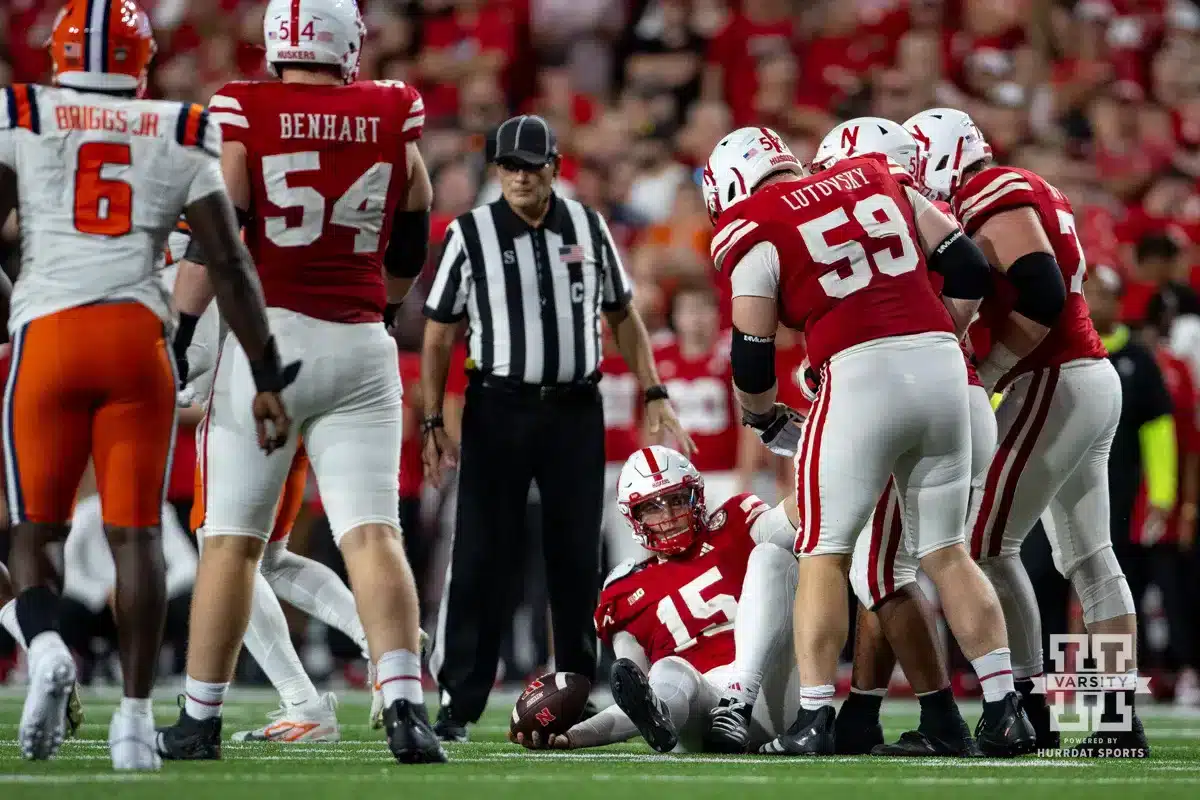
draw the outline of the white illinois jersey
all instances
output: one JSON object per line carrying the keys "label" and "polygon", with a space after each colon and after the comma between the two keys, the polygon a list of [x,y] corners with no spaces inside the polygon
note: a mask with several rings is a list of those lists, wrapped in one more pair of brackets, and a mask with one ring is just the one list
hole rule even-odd
{"label": "white illinois jersey", "polygon": [[166,321],[169,315],[168,295],[156,271],[167,239],[187,204],[225,188],[219,162],[221,142],[220,125],[209,124],[207,112],[200,105],[116,97],[61,88],[19,84],[0,90],[0,162],[17,172],[22,261],[12,300],[9,328],[14,331],[34,319],[67,309],[105,300],[137,301]]}

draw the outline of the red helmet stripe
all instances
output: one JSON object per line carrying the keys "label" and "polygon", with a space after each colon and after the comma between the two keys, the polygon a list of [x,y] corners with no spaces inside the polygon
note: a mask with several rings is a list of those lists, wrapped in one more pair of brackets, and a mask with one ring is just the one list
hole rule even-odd
{"label": "red helmet stripe", "polygon": [[652,474],[658,474],[664,470],[660,467],[651,448],[643,448],[642,453],[647,462]]}
{"label": "red helmet stripe", "polygon": [[299,23],[300,17],[300,8],[301,0],[292,0],[290,11],[291,20],[290,29],[290,44],[294,47],[299,46],[300,27]]}

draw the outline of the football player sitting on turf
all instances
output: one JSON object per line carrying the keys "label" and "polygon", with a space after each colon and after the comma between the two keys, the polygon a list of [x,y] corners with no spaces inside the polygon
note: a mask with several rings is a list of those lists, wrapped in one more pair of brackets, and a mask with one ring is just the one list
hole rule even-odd
{"label": "football player sitting on turf", "polygon": [[656,554],[645,561],[621,563],[607,578],[595,616],[598,634],[618,655],[610,677],[615,704],[561,734],[547,737],[517,735],[517,742],[531,748],[574,748],[599,746],[629,740],[640,733],[655,751],[716,749],[709,729],[720,716],[713,709],[733,709],[743,724],[735,725],[741,738],[739,750],[769,741],[799,709],[799,691],[790,647],[791,605],[796,579],[796,561],[791,552],[796,533],[783,504],[771,507],[752,494],[737,494],[709,515],[705,505],[704,478],[683,455],[666,447],[654,446],[636,451],[625,464],[619,479],[618,504],[640,545]]}

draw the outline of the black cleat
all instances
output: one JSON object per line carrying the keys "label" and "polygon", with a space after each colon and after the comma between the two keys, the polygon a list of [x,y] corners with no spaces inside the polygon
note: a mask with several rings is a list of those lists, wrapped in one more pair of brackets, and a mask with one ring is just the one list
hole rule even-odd
{"label": "black cleat", "polygon": [[873,753],[873,748],[883,745],[885,741],[877,707],[856,709],[848,699],[838,712],[835,723],[835,752],[839,755],[864,755]]}
{"label": "black cleat", "polygon": [[1085,758],[1148,758],[1151,753],[1151,748],[1146,737],[1143,725],[1139,717],[1133,712],[1132,726],[1130,731],[1096,731],[1077,745],[1068,748],[1067,753]]}
{"label": "black cleat", "polygon": [[760,748],[758,753],[768,755],[817,756],[835,754],[835,713],[832,706],[825,706],[815,711],[801,709],[796,720],[785,733]]}
{"label": "black cleat", "polygon": [[1032,724],[1020,705],[1019,695],[1014,691],[997,701],[984,703],[984,710],[976,727],[975,736],[979,748],[985,756],[1005,758],[1020,756],[1034,752],[1037,747],[1037,738]]}
{"label": "black cleat", "polygon": [[406,700],[398,700],[384,710],[384,726],[389,747],[393,755],[400,764],[446,763],[448,759],[439,741],[439,736],[430,725],[424,704],[413,704]]}
{"label": "black cleat", "polygon": [[977,757],[983,755],[969,733],[963,738],[944,738],[940,736],[927,734],[918,729],[905,732],[897,742],[879,745],[872,749],[871,754],[875,756],[896,757]]}
{"label": "black cleat", "polygon": [[1021,695],[1021,706],[1028,716],[1036,735],[1036,746],[1039,751],[1050,750],[1056,750],[1061,748],[1061,735],[1059,731],[1054,730],[1051,721],[1051,713],[1045,693],[1033,693],[1033,681],[1017,681],[1018,690]]}
{"label": "black cleat", "polygon": [[709,711],[709,727],[704,736],[704,750],[711,753],[734,754],[745,753],[749,740],[749,730],[753,706],[730,698],[723,698],[717,707]]}
{"label": "black cleat", "polygon": [[450,706],[443,705],[439,710],[436,721],[433,726],[433,730],[440,742],[457,743],[466,743],[469,739],[468,731],[466,724],[455,719]]}
{"label": "black cleat", "polygon": [[621,658],[614,663],[610,675],[610,687],[615,703],[631,720],[650,747],[658,753],[668,753],[678,745],[678,732],[664,704],[657,697],[641,669],[632,660]]}
{"label": "black cleat", "polygon": [[179,718],[175,724],[157,729],[157,748],[161,758],[169,760],[219,760],[221,756],[221,717],[215,717],[204,720],[198,720],[189,716],[185,709],[181,709]]}

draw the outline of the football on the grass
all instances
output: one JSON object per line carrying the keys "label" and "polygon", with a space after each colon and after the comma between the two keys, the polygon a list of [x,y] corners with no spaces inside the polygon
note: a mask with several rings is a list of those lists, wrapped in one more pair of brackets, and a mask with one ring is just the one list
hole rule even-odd
{"label": "football on the grass", "polygon": [[542,736],[564,733],[581,719],[591,688],[590,681],[582,675],[576,673],[558,672],[544,675],[530,683],[518,699],[512,712],[510,729],[513,735],[524,732],[526,736],[538,730]]}

